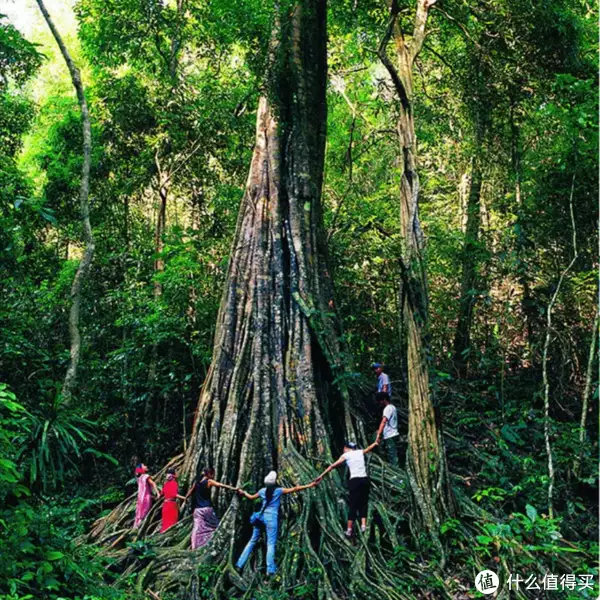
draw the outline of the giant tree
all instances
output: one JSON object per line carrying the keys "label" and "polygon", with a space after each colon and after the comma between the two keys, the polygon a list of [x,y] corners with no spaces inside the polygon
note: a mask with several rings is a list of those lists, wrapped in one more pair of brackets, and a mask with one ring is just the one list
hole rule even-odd
{"label": "giant tree", "polygon": [[[183,459],[182,472],[191,481],[207,463],[215,467],[219,479],[238,486],[258,486],[269,469],[278,469],[282,483],[308,482],[318,474],[320,467],[342,448],[344,438],[365,439],[360,421],[351,415],[339,327],[336,319],[323,230],[321,196],[325,142],[327,65],[326,58],[326,0],[299,0],[281,5],[275,11],[264,84],[257,114],[255,146],[245,192],[241,203],[216,330],[212,364],[200,396],[191,441]],[[308,492],[294,504],[280,562],[285,583],[292,584],[312,576],[316,594],[346,596],[353,588],[372,590],[376,584],[384,597],[392,597],[400,582],[394,572],[381,573],[377,566],[385,561],[380,547],[369,551],[358,568],[349,568],[355,559],[354,549],[343,536],[344,507],[339,503],[340,480],[335,477],[321,485],[318,493]],[[141,586],[158,579],[155,590],[175,589],[180,578],[190,593],[190,570],[197,569],[197,560],[188,553],[173,553],[173,543],[187,543],[180,529],[164,538],[171,547],[142,575]],[[237,499],[219,498],[220,509],[228,507],[215,537],[202,560],[227,566],[239,547],[242,510]],[[98,523],[92,534],[116,546],[130,533],[118,529],[127,524],[132,505],[128,503],[106,520]],[[376,458],[371,466],[371,478],[378,484],[386,479],[386,493],[400,494],[402,480]],[[383,533],[395,547],[398,543],[394,517],[389,516],[398,506],[388,498],[387,505],[377,503]],[[227,572],[233,585],[244,586],[232,569],[225,568],[216,588],[224,585]],[[137,535],[153,530],[151,518]]]}

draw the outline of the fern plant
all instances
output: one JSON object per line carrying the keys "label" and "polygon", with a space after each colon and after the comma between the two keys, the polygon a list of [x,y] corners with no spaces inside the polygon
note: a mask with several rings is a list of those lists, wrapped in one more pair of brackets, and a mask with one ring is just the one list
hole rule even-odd
{"label": "fern plant", "polygon": [[21,439],[16,441],[18,451],[17,458],[32,488],[38,488],[45,492],[56,487],[63,481],[69,467],[79,473],[77,461],[89,449],[82,446],[87,446],[93,436],[92,430],[93,422],[79,415],[71,408],[61,402],[61,398],[58,393],[52,402],[41,404],[35,413],[27,411],[23,414],[24,426],[21,430]]}

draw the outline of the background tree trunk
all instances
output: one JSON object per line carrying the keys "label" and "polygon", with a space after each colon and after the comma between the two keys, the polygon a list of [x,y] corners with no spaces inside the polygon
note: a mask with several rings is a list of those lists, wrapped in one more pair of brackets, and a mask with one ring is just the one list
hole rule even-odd
{"label": "background tree trunk", "polygon": [[[400,211],[403,240],[403,275],[405,290],[404,319],[407,335],[408,373],[408,394],[409,398],[407,472],[411,490],[415,503],[415,512],[410,526],[418,539],[420,529],[429,534],[444,560],[444,553],[439,537],[440,526],[454,511],[454,503],[448,476],[444,447],[438,420],[435,414],[430,388],[426,338],[428,315],[428,297],[426,271],[423,254],[425,241],[418,214],[419,180],[417,171],[416,148],[413,107],[413,64],[423,42],[429,9],[433,3],[426,0],[418,0],[412,40],[408,45],[397,21],[398,7],[394,1],[390,6],[391,18],[379,49],[380,58],[390,74],[399,102],[399,116],[397,126],[401,147],[402,170],[400,186]],[[392,38],[395,46],[396,60],[394,65],[387,53],[387,45]]]}
{"label": "background tree trunk", "polygon": [[463,378],[467,376],[469,359],[466,355],[470,347],[470,335],[474,308],[476,299],[474,294],[477,278],[477,256],[476,256],[480,225],[480,200],[482,184],[482,176],[480,160],[480,156],[474,156],[473,166],[467,204],[467,222],[463,250],[461,287],[458,319],[454,342],[454,364],[459,376]]}
{"label": "background tree trunk", "polygon": [[595,360],[599,321],[599,312],[596,308],[596,315],[594,320],[587,367],[586,372],[585,384],[582,402],[582,410],[579,429],[579,440],[580,448],[577,456],[574,462],[574,473],[578,478],[580,473],[586,435],[586,427],[589,399],[591,394],[594,377],[597,379],[597,365]]}
{"label": "background tree trunk", "polygon": [[481,193],[483,181],[482,167],[483,153],[483,146],[488,123],[488,118],[485,102],[485,96],[483,76],[480,56],[478,56],[475,63],[476,88],[473,108],[475,133],[471,176],[469,192],[467,198],[465,238],[462,253],[462,274],[458,318],[454,341],[454,364],[459,377],[464,379],[468,373],[472,321],[477,295],[479,257],[478,253],[481,219]]}
{"label": "background tree trunk", "polygon": [[[163,290],[159,277],[165,268],[165,263],[162,255],[164,247],[164,237],[166,229],[167,208],[170,185],[169,173],[164,173],[161,169],[158,154],[154,160],[157,167],[158,191],[158,203],[154,237],[154,250],[155,254],[154,267],[154,288],[153,292],[156,309],[157,311]],[[158,404],[156,390],[157,370],[159,354],[158,342],[153,342],[151,350],[148,372],[148,394],[144,408],[144,423],[147,428],[151,430],[155,415],[155,410]]]}
{"label": "background tree trunk", "polygon": [[70,294],[71,302],[69,317],[70,349],[70,362],[63,383],[61,395],[64,402],[68,404],[71,400],[76,381],[81,348],[81,337],[79,328],[81,301],[81,290],[90,268],[94,253],[94,240],[89,215],[89,179],[91,159],[91,126],[88,108],[79,70],[73,61],[55,25],[42,0],[36,1],[52,34],[55,39],[67,66],[75,89],[81,113],[83,140],[82,147],[83,159],[79,198],[81,219],[83,230],[84,252],[73,281]]}
{"label": "background tree trunk", "polygon": [[575,221],[573,203],[573,197],[575,185],[575,176],[573,176],[569,200],[569,205],[572,227],[573,258],[568,265],[562,272],[558,280],[556,287],[548,305],[546,315],[546,332],[543,350],[542,363],[543,388],[544,406],[544,435],[547,459],[548,475],[548,513],[551,519],[554,517],[553,495],[555,482],[555,472],[551,442],[550,401],[550,383],[548,375],[548,362],[549,350],[552,334],[552,323],[553,309],[559,295],[564,279],[573,266],[578,257],[576,224]]}

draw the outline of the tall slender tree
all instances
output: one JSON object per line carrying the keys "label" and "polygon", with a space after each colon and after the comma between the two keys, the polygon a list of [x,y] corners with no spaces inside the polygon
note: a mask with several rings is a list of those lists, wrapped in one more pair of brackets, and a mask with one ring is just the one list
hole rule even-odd
{"label": "tall slender tree", "polygon": [[[402,272],[405,300],[403,308],[407,338],[408,384],[409,398],[407,472],[416,509],[414,523],[427,531],[443,557],[444,553],[439,537],[440,525],[454,511],[454,503],[447,470],[443,440],[435,412],[430,388],[427,346],[428,297],[426,267],[424,257],[425,238],[419,220],[419,179],[417,169],[417,149],[414,119],[413,92],[413,74],[414,64],[423,44],[430,9],[436,0],[418,0],[411,38],[407,39],[398,20],[400,8],[395,0],[389,4],[390,19],[377,53],[392,79],[398,102],[397,130],[400,143],[401,176],[400,185],[400,212],[403,241]],[[389,58],[388,45],[393,40],[396,59]]]}
{"label": "tall slender tree", "polygon": [[475,56],[473,72],[475,80],[473,98],[470,102],[474,133],[470,180],[466,204],[466,218],[465,237],[461,256],[462,270],[458,317],[454,341],[454,364],[459,377],[467,377],[471,339],[471,330],[476,299],[476,289],[478,280],[479,260],[479,245],[481,218],[481,197],[483,182],[484,143],[489,120],[484,83],[485,75],[480,54]]}
{"label": "tall slender tree", "polygon": [[79,197],[81,222],[83,230],[84,252],[72,284],[70,293],[71,303],[69,318],[70,348],[70,362],[62,385],[62,398],[65,403],[70,403],[76,382],[77,373],[81,350],[80,318],[81,302],[81,290],[90,269],[94,253],[94,239],[90,221],[89,200],[89,186],[92,143],[90,117],[80,72],[72,58],[43,1],[37,0],[38,5],[67,65],[77,97],[81,113],[82,125],[82,152],[83,158]]}

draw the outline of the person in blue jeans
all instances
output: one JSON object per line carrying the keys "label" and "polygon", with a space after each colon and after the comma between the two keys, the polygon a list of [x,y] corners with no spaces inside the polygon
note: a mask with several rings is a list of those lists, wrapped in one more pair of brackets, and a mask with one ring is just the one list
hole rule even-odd
{"label": "person in blue jeans", "polygon": [[240,494],[250,500],[261,498],[262,503],[257,520],[254,524],[252,535],[236,564],[237,569],[243,569],[260,537],[261,528],[265,527],[267,542],[266,562],[267,566],[267,575],[274,575],[277,569],[275,561],[275,552],[278,533],[278,518],[282,495],[298,492],[316,486],[314,481],[307,485],[290,488],[282,488],[277,485],[277,475],[276,471],[271,471],[264,479],[265,487],[254,494],[250,494],[242,490],[237,490]]}

